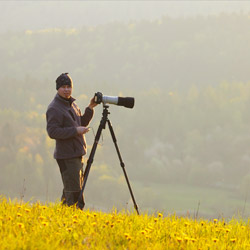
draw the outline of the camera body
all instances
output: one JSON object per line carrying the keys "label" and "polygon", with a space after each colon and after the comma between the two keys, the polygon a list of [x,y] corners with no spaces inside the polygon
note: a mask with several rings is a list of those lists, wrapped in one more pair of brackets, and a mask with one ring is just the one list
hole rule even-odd
{"label": "camera body", "polygon": [[95,93],[94,99],[95,103],[100,104],[102,101],[103,94],[100,92],[96,92],[98,93]]}
{"label": "camera body", "polygon": [[104,95],[100,92],[96,92],[94,98],[95,103],[100,104],[102,102],[104,105],[108,103],[109,104],[114,104],[119,106],[123,106],[129,108],[133,108],[134,106],[135,101],[133,97],[127,97],[109,96]]}

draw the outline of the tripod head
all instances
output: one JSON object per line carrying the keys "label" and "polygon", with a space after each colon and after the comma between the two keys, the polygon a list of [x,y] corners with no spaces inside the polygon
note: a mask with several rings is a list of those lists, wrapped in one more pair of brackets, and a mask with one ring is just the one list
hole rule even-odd
{"label": "tripod head", "polygon": [[105,109],[105,110],[109,108],[109,106],[108,105],[103,103],[103,109]]}
{"label": "tripod head", "polygon": [[109,109],[108,111],[109,106],[105,104],[103,104],[103,109],[102,118],[100,124],[100,125],[104,130],[106,126],[106,122],[108,121],[108,115],[110,114]]}

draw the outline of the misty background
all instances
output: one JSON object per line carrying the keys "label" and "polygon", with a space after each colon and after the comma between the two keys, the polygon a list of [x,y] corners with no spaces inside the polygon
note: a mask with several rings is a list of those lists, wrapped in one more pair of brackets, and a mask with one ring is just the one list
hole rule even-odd
{"label": "misty background", "polygon": [[[62,187],[59,169],[53,157],[54,141],[47,136],[45,114],[48,105],[56,94],[55,80],[62,72],[69,72],[74,82],[73,95],[83,111],[96,91],[106,95],[135,97],[135,106],[132,110],[110,104],[109,111],[111,120],[134,195],[140,211],[151,212],[159,211],[184,215],[211,217],[227,217],[235,215],[246,217],[250,215],[250,74],[250,3],[246,1],[97,1],[1,1],[0,34],[1,97],[0,102],[0,195],[30,201],[54,202],[60,199]],[[119,209],[133,209],[128,188],[108,129],[105,129],[99,144],[85,190],[86,207],[107,211],[115,207]],[[88,146],[87,161],[102,115],[102,106],[98,105],[91,125],[92,129],[86,136]]]}

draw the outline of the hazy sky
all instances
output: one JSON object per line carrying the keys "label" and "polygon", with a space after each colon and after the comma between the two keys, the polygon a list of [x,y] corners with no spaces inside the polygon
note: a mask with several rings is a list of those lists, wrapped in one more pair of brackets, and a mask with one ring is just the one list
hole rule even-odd
{"label": "hazy sky", "polygon": [[67,27],[73,27],[77,28],[86,25],[97,25],[117,20],[127,22],[132,20],[151,19],[156,19],[162,16],[179,17],[202,15],[218,14],[222,12],[226,13],[239,12],[250,12],[250,1],[0,1],[1,14],[0,17],[0,32],[11,31],[19,31],[29,29],[40,29],[52,27],[64,28]]}

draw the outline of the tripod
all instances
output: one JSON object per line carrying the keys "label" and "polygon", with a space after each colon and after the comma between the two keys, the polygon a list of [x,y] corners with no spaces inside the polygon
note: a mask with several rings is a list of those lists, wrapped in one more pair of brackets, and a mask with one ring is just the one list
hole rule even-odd
{"label": "tripod", "polygon": [[102,118],[98,129],[95,138],[86,167],[84,174],[84,179],[81,191],[78,200],[78,207],[83,210],[84,205],[83,198],[83,194],[86,184],[88,176],[90,171],[91,165],[93,162],[94,157],[97,147],[101,134],[102,130],[106,128],[106,123],[108,123],[109,129],[116,149],[124,175],[129,189],[130,194],[134,204],[134,207],[138,215],[139,215],[138,207],[135,200],[128,178],[127,174],[125,170],[125,165],[123,161],[118,147],[116,138],[110,121],[108,118],[108,114],[110,114],[108,110],[109,106],[105,105],[103,105],[103,109]]}

